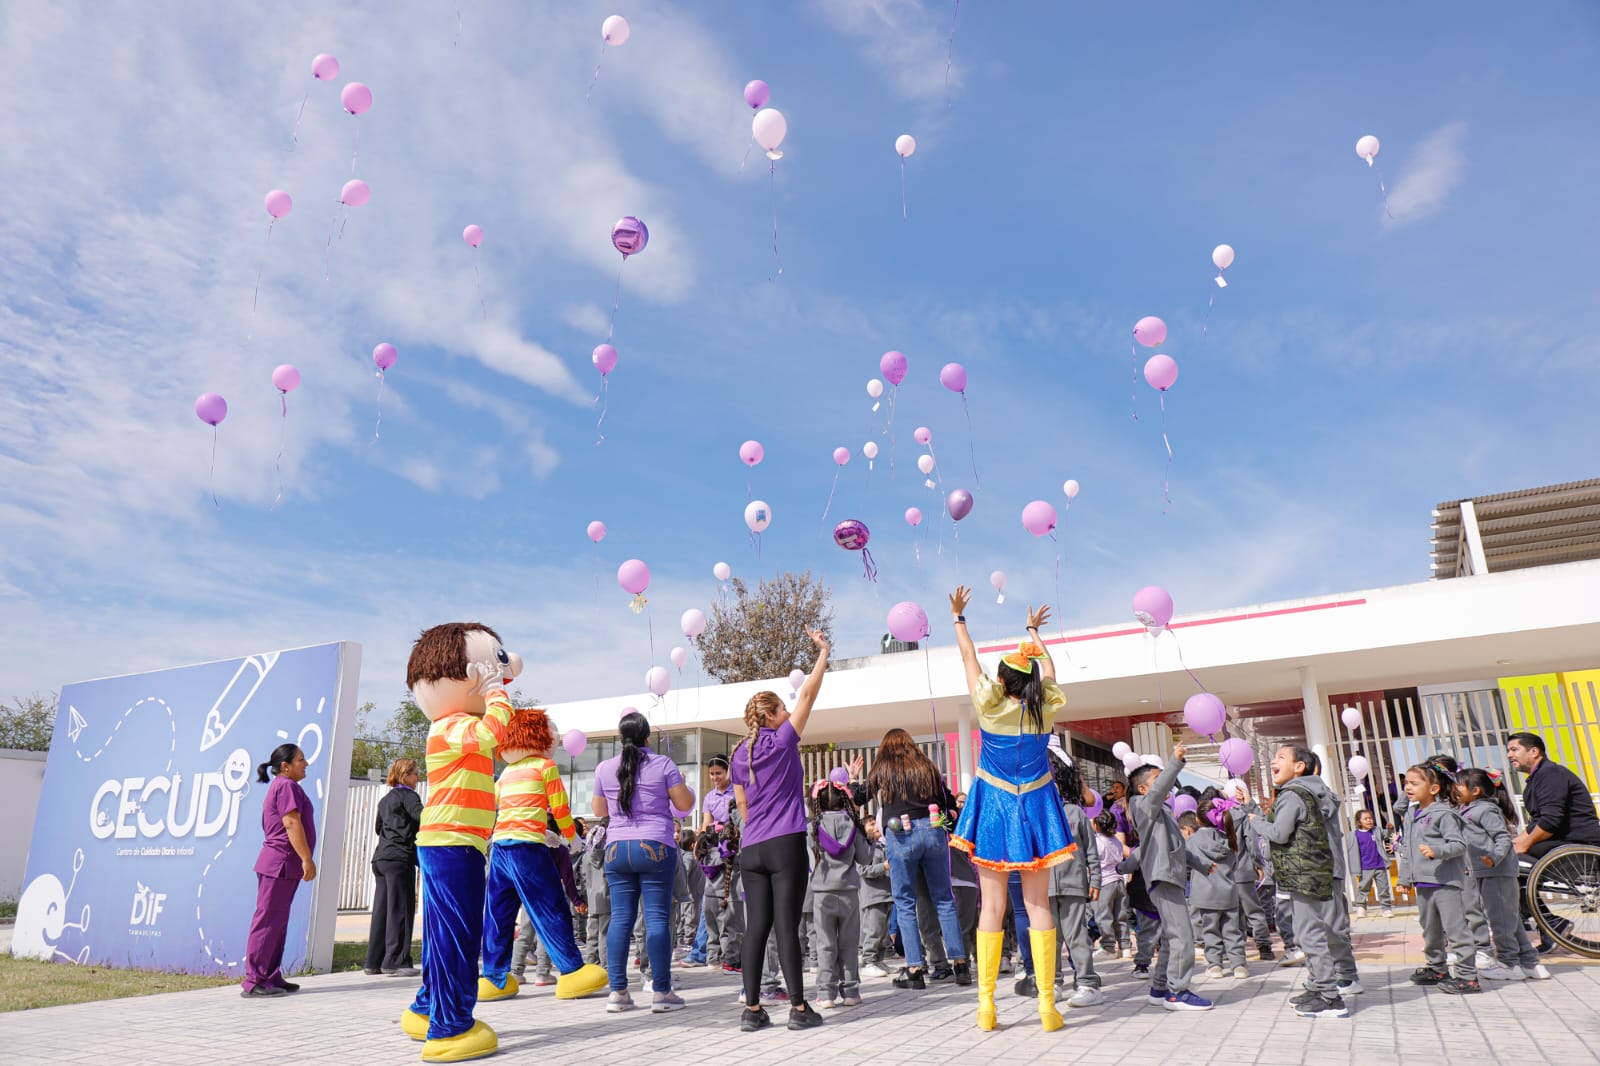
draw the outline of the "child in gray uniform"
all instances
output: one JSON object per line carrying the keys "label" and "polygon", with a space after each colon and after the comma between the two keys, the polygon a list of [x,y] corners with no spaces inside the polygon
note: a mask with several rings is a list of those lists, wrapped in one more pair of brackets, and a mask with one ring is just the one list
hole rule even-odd
{"label": "child in gray uniform", "polygon": [[585,839],[586,853],[581,860],[591,864],[587,872],[588,914],[587,937],[581,950],[585,963],[605,965],[605,945],[611,913],[609,887],[604,872],[604,857],[607,819],[600,819],[589,831]]}
{"label": "child in gray uniform", "polygon": [[[1245,939],[1233,874],[1238,858],[1235,848],[1236,838],[1229,812],[1223,809],[1210,825],[1195,812],[1187,812],[1178,819],[1180,830],[1186,835],[1186,846],[1190,853],[1209,866],[1213,872],[1193,876],[1190,881],[1189,904],[1198,915],[1209,979],[1221,979],[1229,973],[1240,980],[1250,975],[1245,960]],[[1220,821],[1226,834],[1215,825]]]}
{"label": "child in gray uniform", "polygon": [[[1438,985],[1441,991],[1456,995],[1481,992],[1475,968],[1475,947],[1466,919],[1462,894],[1466,849],[1462,820],[1443,796],[1441,775],[1433,765],[1423,764],[1408,769],[1404,785],[1410,803],[1405,814],[1404,845],[1406,852],[1406,875],[1415,887],[1423,931],[1425,964],[1411,975],[1411,982],[1421,985]],[[1446,946],[1455,957],[1452,976],[1446,969]]]}
{"label": "child in gray uniform", "polygon": [[889,954],[889,920],[893,902],[885,843],[875,818],[869,816],[863,821],[864,833],[868,840],[869,858],[856,868],[860,877],[862,940],[860,973],[872,977],[890,977],[890,971],[883,965]]}
{"label": "child in gray uniform", "polygon": [[1053,778],[1062,797],[1068,828],[1079,847],[1067,861],[1050,868],[1050,903],[1056,923],[1056,961],[1057,985],[1064,988],[1066,972],[1060,963],[1063,950],[1068,953],[1072,963],[1074,992],[1067,1000],[1068,1007],[1085,1008],[1101,1004],[1104,998],[1093,960],[1093,943],[1088,929],[1092,900],[1098,899],[1101,890],[1102,874],[1094,831],[1083,807],[1084,787],[1076,767],[1060,745],[1059,734],[1052,734],[1048,750],[1053,762]]}
{"label": "child in gray uniform", "polygon": [[[1189,853],[1175,819],[1165,803],[1184,765],[1186,749],[1181,743],[1175,747],[1165,770],[1152,765],[1143,765],[1129,774],[1132,819],[1140,840],[1137,852],[1141,872],[1159,920],[1158,945],[1151,971],[1150,999],[1173,1011],[1210,1010],[1213,1003],[1193,993],[1189,987],[1195,959],[1194,931],[1186,895],[1190,869],[1201,862]],[[1209,872],[1209,863],[1197,867],[1203,872]]]}
{"label": "child in gray uniform", "polygon": [[859,957],[861,945],[860,865],[868,860],[871,854],[866,835],[858,819],[846,784],[841,785],[825,779],[817,781],[811,791],[812,814],[810,835],[815,857],[810,879],[818,968],[819,1007],[859,1006]]}
{"label": "child in gray uniform", "polygon": [[1470,768],[1462,772],[1455,786],[1455,797],[1460,808],[1469,863],[1492,933],[1496,961],[1478,971],[1482,980],[1519,981],[1538,976],[1539,958],[1518,915],[1518,863],[1513,851],[1510,827],[1516,820],[1515,810],[1503,788],[1484,769]]}

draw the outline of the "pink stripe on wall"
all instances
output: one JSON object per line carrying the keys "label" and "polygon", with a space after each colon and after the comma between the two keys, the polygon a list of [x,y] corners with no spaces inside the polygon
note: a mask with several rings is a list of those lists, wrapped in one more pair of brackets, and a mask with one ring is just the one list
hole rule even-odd
{"label": "pink stripe on wall", "polygon": [[[1265,611],[1247,612],[1230,615],[1172,623],[1169,627],[1173,630],[1321,611],[1363,605],[1368,602],[1363,598],[1316,604],[1311,604]],[[1143,635],[1146,631],[1143,625],[1117,630],[1073,636],[1052,638],[1042,641],[1046,646],[1068,643],[1078,643],[1108,638],[1132,635]],[[994,644],[978,647],[978,652],[987,653],[1015,650],[1013,644]]]}

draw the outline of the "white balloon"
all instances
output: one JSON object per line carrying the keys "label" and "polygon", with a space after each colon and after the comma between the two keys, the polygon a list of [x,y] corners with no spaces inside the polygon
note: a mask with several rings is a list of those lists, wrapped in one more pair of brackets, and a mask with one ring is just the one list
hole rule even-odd
{"label": "white balloon", "polygon": [[605,19],[602,26],[603,41],[613,46],[620,46],[628,40],[631,32],[628,21],[621,15],[612,15]]}
{"label": "white balloon", "polygon": [[744,516],[747,526],[752,532],[759,533],[765,530],[771,524],[772,516],[771,507],[763,500],[752,500],[745,509]]}
{"label": "white balloon", "polygon": [[1356,145],[1356,152],[1358,156],[1366,160],[1371,166],[1380,148],[1380,143],[1378,137],[1371,135],[1365,135],[1360,138]]}
{"label": "white balloon", "polygon": [[802,685],[805,680],[806,676],[805,672],[797,668],[791,671],[788,678],[792,690],[797,690]]}
{"label": "white balloon", "polygon": [[864,455],[870,460],[875,459],[879,453],[878,445],[872,441],[868,441],[863,446],[862,450]]}
{"label": "white balloon", "polygon": [[990,576],[990,584],[997,590],[1003,590],[1007,581],[1006,574],[1000,570],[994,570]]}
{"label": "white balloon", "polygon": [[926,475],[930,474],[934,468],[935,462],[932,456],[927,454],[923,454],[918,458],[917,463],[919,471]]}
{"label": "white balloon", "polygon": [[1233,263],[1235,256],[1235,250],[1229,244],[1218,244],[1212,254],[1212,260],[1218,270],[1225,270]]}
{"label": "white balloon", "polygon": [[1348,730],[1357,731],[1361,728],[1363,721],[1362,714],[1359,708],[1354,706],[1346,706],[1341,712],[1341,721]]}
{"label": "white balloon", "polygon": [[875,399],[880,398],[884,390],[883,382],[878,379],[874,378],[869,380],[866,386],[866,390],[869,396]]}
{"label": "white balloon", "polygon": [[657,697],[662,697],[669,691],[671,684],[670,675],[666,669],[655,665],[649,669],[645,676],[646,688]]}
{"label": "white balloon", "polygon": [[1071,499],[1076,497],[1081,489],[1078,481],[1074,479],[1068,479],[1063,486],[1063,491],[1067,498]]}
{"label": "white balloon", "polygon": [[670,659],[675,666],[681,669],[687,663],[687,653],[685,649],[681,647],[673,647],[670,652]]}
{"label": "white balloon", "polygon": [[1112,753],[1114,757],[1120,760],[1127,760],[1133,753],[1130,745],[1125,742],[1118,741],[1112,747]]}
{"label": "white balloon", "polygon": [[713,569],[714,576],[720,581],[726,581],[730,579],[731,575],[731,569],[727,563],[723,562],[717,562]]}
{"label": "white balloon", "polygon": [[1226,784],[1225,791],[1226,795],[1237,797],[1238,793],[1243,792],[1247,795],[1249,791],[1248,786],[1242,779],[1236,778],[1230,778]]}
{"label": "white balloon", "polygon": [[916,140],[909,134],[902,134],[895,140],[895,151],[903,158],[908,158],[913,155],[916,149]]}
{"label": "white balloon", "polygon": [[786,136],[787,128],[786,120],[780,111],[772,108],[764,108],[757,113],[752,120],[752,132],[757,143],[766,150],[771,159],[781,158],[782,154],[779,148]]}
{"label": "white balloon", "polygon": [[[702,633],[707,625],[707,618],[701,610],[692,608],[683,612],[680,621],[681,630],[687,638],[693,639]],[[718,570],[725,568],[726,564],[718,563]],[[719,572],[719,578],[724,577]]]}
{"label": "white balloon", "polygon": [[1364,780],[1370,773],[1370,763],[1364,756],[1356,755],[1350,758],[1348,762],[1348,771],[1358,780]]}

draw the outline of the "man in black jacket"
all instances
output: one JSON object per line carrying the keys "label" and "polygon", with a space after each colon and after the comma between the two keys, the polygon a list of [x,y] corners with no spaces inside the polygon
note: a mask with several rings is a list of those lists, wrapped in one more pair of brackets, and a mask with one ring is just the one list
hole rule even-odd
{"label": "man in black jacket", "polygon": [[[1594,803],[1583,781],[1565,767],[1547,759],[1544,741],[1536,734],[1521,732],[1508,737],[1507,754],[1512,766],[1527,775],[1523,791],[1523,804],[1528,814],[1528,828],[1513,839],[1513,848],[1519,856],[1524,876],[1534,861],[1564,844],[1583,844],[1600,845],[1600,820],[1597,816]],[[1542,952],[1553,950],[1555,943],[1542,936],[1538,949]]]}

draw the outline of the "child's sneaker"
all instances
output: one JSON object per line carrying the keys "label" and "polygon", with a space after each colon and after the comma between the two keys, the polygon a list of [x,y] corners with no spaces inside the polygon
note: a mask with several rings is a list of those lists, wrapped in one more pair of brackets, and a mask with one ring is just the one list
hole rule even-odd
{"label": "child's sneaker", "polygon": [[534,987],[549,987],[557,984],[556,978],[551,974],[537,974],[532,983]]}
{"label": "child's sneaker", "polygon": [[1284,957],[1279,963],[1280,966],[1286,967],[1290,967],[1303,964],[1306,960],[1306,955],[1304,951],[1297,948],[1286,950]]}
{"label": "child's sneaker", "polygon": [[1150,977],[1150,969],[1149,965],[1141,965],[1136,963],[1132,970],[1133,975],[1137,977]]}
{"label": "child's sneaker", "polygon": [[1191,991],[1187,990],[1179,993],[1170,993],[1165,997],[1164,1004],[1166,1010],[1173,1011],[1203,1011],[1212,1009],[1213,1005],[1211,1001],[1198,996]]}
{"label": "child's sneaker", "polygon": [[1494,965],[1497,961],[1494,955],[1490,952],[1484,951],[1480,949],[1475,954],[1474,962],[1475,968],[1480,971]]}
{"label": "child's sneaker", "polygon": [[1247,966],[1240,965],[1233,968],[1233,976],[1237,979],[1245,979],[1250,976],[1250,972]]}
{"label": "child's sneaker", "polygon": [[1128,947],[1124,946],[1119,946],[1116,957],[1119,959],[1125,959],[1129,957],[1130,951]]}
{"label": "child's sneaker", "polygon": [[1066,1001],[1068,1007],[1075,1008],[1086,1008],[1101,1005],[1105,999],[1101,990],[1096,987],[1086,985],[1077,989]]}
{"label": "child's sneaker", "polygon": [[1382,918],[1394,918],[1394,912],[1392,907],[1385,906],[1382,910]]}
{"label": "child's sneaker", "polygon": [[1449,978],[1439,983],[1439,991],[1453,995],[1461,995],[1481,993],[1482,989],[1478,981],[1458,978]]}
{"label": "child's sneaker", "polygon": [[789,996],[788,992],[782,989],[768,989],[761,992],[760,998],[765,1002],[784,1003],[789,1002]]}
{"label": "child's sneaker", "polygon": [[1205,976],[1209,979],[1221,979],[1224,975],[1224,970],[1222,966],[1218,965],[1209,965],[1205,971]]}
{"label": "child's sneaker", "polygon": [[686,1002],[675,993],[670,991],[663,993],[656,993],[653,998],[651,1006],[652,1013],[665,1013],[680,1010],[686,1006]]}
{"label": "child's sneaker", "polygon": [[770,1017],[764,1009],[759,1007],[753,1009],[747,1008],[741,1012],[742,1016],[740,1027],[742,1032],[754,1032],[771,1025]]}
{"label": "child's sneaker", "polygon": [[741,967],[732,963],[724,962],[721,967],[723,974],[740,975],[742,971]]}
{"label": "child's sneaker", "polygon": [[1358,918],[1365,918],[1368,913],[1368,909],[1366,905],[1359,905],[1356,909],[1354,916]]}
{"label": "child's sneaker", "polygon": [[823,998],[818,1000],[816,1004],[819,1008],[831,1010],[837,1006],[837,1002],[833,999],[829,998]]}
{"label": "child's sneaker", "polygon": [[1320,1017],[1349,1018],[1349,1011],[1344,1001],[1336,996],[1330,997],[1314,992],[1314,998],[1309,998],[1296,1007],[1296,1014],[1301,1017],[1314,1018]]}
{"label": "child's sneaker", "polygon": [[862,977],[885,978],[892,976],[889,970],[877,963],[869,963],[861,967],[860,974]]}
{"label": "child's sneaker", "polygon": [[1337,985],[1337,994],[1339,997],[1364,994],[1365,990],[1358,977],[1346,982],[1341,981]]}
{"label": "child's sneaker", "polygon": [[1502,981],[1521,981],[1527,979],[1520,967],[1507,967],[1497,963],[1481,968],[1478,972],[1479,980]]}
{"label": "child's sneaker", "polygon": [[1258,945],[1259,960],[1263,961],[1274,961],[1276,956],[1270,945]]}
{"label": "child's sneaker", "polygon": [[1157,988],[1153,984],[1149,990],[1146,1004],[1160,1006],[1164,1006],[1168,993],[1165,988]]}
{"label": "child's sneaker", "polygon": [[838,1002],[838,1006],[845,1007],[851,1007],[860,1006],[862,1002],[862,997],[858,994],[850,994],[842,997]]}
{"label": "child's sneaker", "polygon": [[1550,980],[1552,976],[1548,969],[1542,963],[1532,967],[1520,967],[1526,979],[1531,980]]}
{"label": "child's sneaker", "polygon": [[999,974],[1011,974],[1014,969],[1011,956],[1004,956],[1000,963]]}
{"label": "child's sneaker", "polygon": [[1409,980],[1414,984],[1425,986],[1437,985],[1449,979],[1447,972],[1426,965],[1414,971],[1410,976]]}

